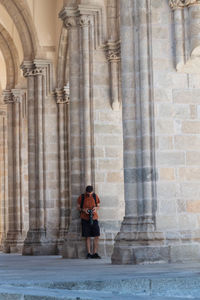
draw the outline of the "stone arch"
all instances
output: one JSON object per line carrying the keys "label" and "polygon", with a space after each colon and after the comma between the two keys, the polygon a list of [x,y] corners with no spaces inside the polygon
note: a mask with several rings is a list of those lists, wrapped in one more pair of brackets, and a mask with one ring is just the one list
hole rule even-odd
{"label": "stone arch", "polygon": [[4,58],[6,62],[7,81],[6,88],[7,90],[11,89],[15,87],[18,81],[19,75],[19,57],[14,43],[11,37],[4,27],[0,24],[0,48],[2,52]]}
{"label": "stone arch", "polygon": [[0,0],[0,4],[3,5],[6,10],[12,19],[18,31],[21,40],[24,56],[24,60],[31,60],[38,56],[39,54],[39,43],[38,41],[36,32],[32,19],[28,6],[25,0],[16,1],[12,0]]}

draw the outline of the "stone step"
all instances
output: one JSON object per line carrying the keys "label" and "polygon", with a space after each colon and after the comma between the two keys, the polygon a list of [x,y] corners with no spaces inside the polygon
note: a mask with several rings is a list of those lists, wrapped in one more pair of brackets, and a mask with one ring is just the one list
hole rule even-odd
{"label": "stone step", "polygon": [[159,277],[153,278],[142,276],[137,278],[125,279],[99,280],[65,281],[31,282],[17,282],[8,284],[0,283],[0,300],[8,299],[11,300],[37,300],[44,299],[55,300],[59,299],[74,300],[119,300],[124,299],[129,300],[136,299],[141,300],[156,299],[161,300],[166,299],[200,299],[200,277]]}
{"label": "stone step", "polygon": [[137,296],[147,296],[151,295],[155,296],[172,297],[194,297],[200,298],[200,277],[193,277],[154,277],[156,278],[141,277],[126,279],[100,280],[90,280],[74,282],[63,282],[41,283],[42,287],[53,289],[74,290],[82,290],[99,291],[120,293],[125,294],[129,294]]}
{"label": "stone step", "polygon": [[5,286],[0,288],[0,300],[63,300],[121,300],[162,300],[185,300],[191,299],[196,300],[200,298],[176,297],[169,297],[157,296],[147,295],[143,296],[127,294],[128,293],[109,292],[101,291],[81,290],[83,291],[77,290],[64,290],[52,289],[29,287],[21,287]]}

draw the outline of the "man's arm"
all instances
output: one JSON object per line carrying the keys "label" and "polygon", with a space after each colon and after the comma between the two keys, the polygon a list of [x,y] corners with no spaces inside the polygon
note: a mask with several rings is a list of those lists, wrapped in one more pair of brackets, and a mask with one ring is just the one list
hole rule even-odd
{"label": "man's arm", "polygon": [[93,212],[97,212],[99,210],[100,206],[100,201],[98,196],[96,194],[96,202],[97,202],[95,207],[93,208]]}
{"label": "man's arm", "polygon": [[77,205],[77,210],[80,212],[86,212],[84,213],[89,214],[88,211],[88,209],[87,208],[83,208],[81,209],[79,202]]}

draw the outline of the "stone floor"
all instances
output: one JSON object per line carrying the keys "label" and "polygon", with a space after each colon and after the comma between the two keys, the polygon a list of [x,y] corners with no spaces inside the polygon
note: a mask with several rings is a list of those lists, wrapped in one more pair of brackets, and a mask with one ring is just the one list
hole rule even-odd
{"label": "stone floor", "polygon": [[111,265],[110,261],[105,259],[99,260],[73,260],[63,259],[59,256],[23,256],[15,254],[0,254],[0,299],[19,300],[25,299],[28,300],[50,299],[54,300],[58,299],[83,300],[98,300],[102,299],[106,300],[137,299],[143,300],[154,299],[164,300],[165,299],[200,299],[200,263],[170,264],[134,265]]}

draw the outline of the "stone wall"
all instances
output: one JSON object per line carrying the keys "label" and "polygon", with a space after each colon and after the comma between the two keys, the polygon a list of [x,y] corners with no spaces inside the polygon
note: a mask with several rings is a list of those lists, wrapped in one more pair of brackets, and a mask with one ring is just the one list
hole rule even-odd
{"label": "stone wall", "polygon": [[[157,192],[158,198],[157,228],[165,233],[166,240],[167,244],[177,244],[171,251],[170,260],[175,261],[186,259],[199,259],[200,250],[198,242],[199,238],[199,161],[199,143],[200,139],[198,105],[199,100],[200,76],[192,67],[188,69],[188,73],[177,73],[175,69],[174,52],[176,46],[173,31],[173,12],[169,10],[167,1],[154,1],[152,5],[154,18],[152,27],[153,32],[154,74],[155,110],[156,124],[155,128],[156,136],[156,158],[158,174]],[[187,6],[186,10],[191,10]]]}
{"label": "stone wall", "polygon": [[[101,229],[100,252],[101,256],[111,256],[115,242],[112,263],[170,262],[199,259],[200,218],[199,187],[200,170],[199,166],[200,124],[200,114],[199,99],[200,93],[199,50],[200,41],[198,32],[200,21],[200,6],[198,0],[112,0],[52,1],[42,20],[45,4],[39,10],[39,1],[18,2],[14,0],[0,1],[3,9],[0,44],[6,81],[1,80],[6,106],[0,106],[0,137],[1,223],[0,232],[4,251],[11,252],[19,251],[29,255],[63,253],[63,258],[85,257],[85,244],[80,232],[80,220],[76,205],[77,198],[84,190],[86,185],[92,184],[101,201],[101,208],[99,213]],[[49,17],[55,18],[55,28],[49,25]],[[10,31],[10,25],[14,25],[17,35]],[[54,13],[60,9],[59,19]],[[21,58],[24,77],[20,69]],[[40,24],[42,29],[36,36]]]}

